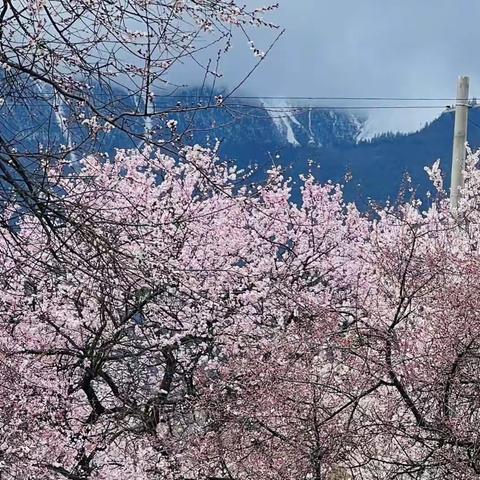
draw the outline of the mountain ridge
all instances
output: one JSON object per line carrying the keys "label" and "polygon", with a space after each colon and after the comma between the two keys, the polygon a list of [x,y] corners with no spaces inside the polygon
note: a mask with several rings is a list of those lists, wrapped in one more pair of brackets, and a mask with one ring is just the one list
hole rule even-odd
{"label": "mountain ridge", "polygon": [[[142,118],[131,125],[133,130],[141,132],[148,127],[167,142],[174,137],[180,138],[182,143],[212,146],[218,141],[220,145],[219,153],[222,158],[237,162],[241,169],[257,165],[256,179],[261,181],[272,164],[281,165],[295,183],[300,175],[310,172],[323,182],[330,180],[345,185],[345,198],[366,205],[371,200],[378,202],[394,201],[405,186],[405,178],[411,177],[407,190],[425,200],[432,188],[424,169],[440,159],[446,182],[449,182],[453,132],[453,112],[444,113],[421,129],[412,133],[386,133],[366,140],[361,137],[369,117],[354,111],[336,110],[298,106],[293,108],[285,104],[273,104],[267,100],[240,101],[233,99],[224,103],[206,102],[198,89],[190,89],[187,101],[183,99],[172,108],[172,97],[155,97],[152,107],[153,112],[162,112],[147,124]],[[0,132],[3,138],[14,146],[36,149],[44,140],[56,143],[80,143],[84,127],[64,125],[58,111],[51,111],[52,105],[35,103],[35,105],[10,105],[6,101],[0,108]],[[95,150],[114,155],[117,148],[133,148],[139,144],[117,128],[96,138]],[[480,110],[471,108],[469,142],[474,148],[480,145]],[[141,103],[119,91],[119,95],[125,95],[124,109],[142,109]],[[170,120],[175,120],[175,131],[170,130],[167,125]],[[299,191],[294,189],[294,200],[298,198]],[[33,119],[42,126],[35,129]],[[91,148],[87,142],[85,153]]]}

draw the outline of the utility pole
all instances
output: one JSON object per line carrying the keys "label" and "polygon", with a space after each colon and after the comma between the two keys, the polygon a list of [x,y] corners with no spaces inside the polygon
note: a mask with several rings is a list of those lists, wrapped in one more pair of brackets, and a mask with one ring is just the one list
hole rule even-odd
{"label": "utility pole", "polygon": [[460,194],[459,189],[464,185],[463,171],[465,167],[467,132],[468,112],[469,80],[469,76],[461,76],[458,78],[456,103],[455,110],[455,118],[451,175],[450,196],[451,208],[454,212],[457,208]]}

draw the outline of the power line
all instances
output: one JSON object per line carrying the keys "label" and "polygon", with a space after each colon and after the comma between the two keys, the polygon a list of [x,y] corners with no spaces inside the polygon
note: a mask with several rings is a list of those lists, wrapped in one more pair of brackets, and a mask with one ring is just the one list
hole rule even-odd
{"label": "power line", "polygon": [[[448,97],[358,97],[336,96],[258,96],[230,96],[229,99],[239,99],[262,100],[347,100],[370,101],[452,101],[452,102],[457,100],[454,98]],[[210,98],[210,95],[166,95],[164,96],[159,96],[156,98]],[[473,101],[473,99],[464,99],[465,102]]]}
{"label": "power line", "polygon": [[[444,110],[451,107],[447,105],[357,105],[347,105],[343,104],[337,105],[296,105],[276,106],[244,104],[228,103],[220,104],[198,105],[199,109],[200,108],[224,108],[222,107],[256,109],[277,112],[293,112],[315,110],[323,111],[338,110],[361,110],[390,109],[429,109]],[[151,114],[162,113],[162,107],[168,109],[168,113],[182,113],[184,107],[194,109],[197,105],[171,106],[157,104],[158,111]],[[43,107],[50,106],[49,102],[41,103],[37,103],[27,102],[23,104],[12,102],[11,106],[16,106],[21,107],[25,106],[32,107]]]}
{"label": "power line", "polygon": [[[277,96],[245,95],[233,95],[228,97],[229,99],[244,100],[293,100],[318,101],[322,100],[375,101],[420,101],[424,102],[435,101],[447,101],[454,102],[458,99],[450,97],[412,97],[390,96],[295,96],[281,95]],[[217,92],[211,94],[180,94],[156,95],[156,99],[209,99],[213,100]],[[98,92],[91,95],[94,97],[101,97],[125,99],[138,96],[140,92],[127,92],[124,94],[117,94],[102,92]],[[36,92],[33,96],[51,98],[55,95],[50,93]],[[473,98],[471,99],[460,99],[461,101],[472,102],[477,99]],[[219,91],[218,96],[223,95]]]}
{"label": "power line", "polygon": [[272,111],[285,112],[295,110],[339,110],[343,109],[350,110],[369,109],[367,110],[376,109],[444,109],[448,107],[445,105],[367,105],[328,105],[324,106],[312,105],[282,106],[264,106],[246,105],[225,104],[225,106],[234,107],[232,106],[253,108]]}

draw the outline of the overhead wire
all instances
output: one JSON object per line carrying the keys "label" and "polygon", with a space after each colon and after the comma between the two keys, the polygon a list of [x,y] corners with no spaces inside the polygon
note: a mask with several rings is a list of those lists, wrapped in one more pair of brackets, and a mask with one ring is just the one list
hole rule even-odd
{"label": "overhead wire", "polygon": [[[230,95],[229,99],[267,100],[348,100],[371,101],[449,101],[453,102],[458,99],[455,97],[430,97],[420,96],[416,97],[394,96],[318,96],[278,95],[274,96],[270,95],[260,96],[262,95]],[[200,93],[196,94],[167,94],[163,95],[157,94],[155,98],[164,99],[168,98],[185,99],[200,99],[198,98],[208,99],[212,97],[210,94],[204,94]],[[116,96],[119,98],[127,98],[133,96],[137,96],[139,92],[128,92],[116,95],[111,93],[103,92],[96,92],[94,96],[101,97],[107,97],[111,98]],[[44,93],[38,93],[37,96],[52,97],[50,93],[46,92]],[[476,98],[468,99],[459,99],[462,101],[472,101]],[[224,96],[219,90],[217,96]]]}
{"label": "overhead wire", "polygon": [[[303,105],[270,106],[266,105],[240,104],[232,103],[226,103],[221,105],[215,104],[197,106],[204,108],[238,107],[275,111],[281,111],[318,110],[366,110],[385,109],[389,110],[400,109],[447,109],[452,108],[448,105],[343,105]],[[28,103],[28,107],[36,107],[47,106],[48,102],[43,103]],[[157,105],[157,107],[162,107],[172,109],[171,113],[175,113],[174,106],[162,105]],[[182,107],[194,107],[198,105],[182,105],[184,106],[178,106],[178,112],[182,112]]]}
{"label": "overhead wire", "polygon": [[326,105],[322,106],[316,105],[298,105],[276,106],[255,105],[241,104],[242,105],[234,104],[225,104],[225,106],[234,106],[254,108],[265,110],[278,111],[305,110],[340,110],[345,109],[345,110],[376,109],[444,109],[449,106],[443,105]]}

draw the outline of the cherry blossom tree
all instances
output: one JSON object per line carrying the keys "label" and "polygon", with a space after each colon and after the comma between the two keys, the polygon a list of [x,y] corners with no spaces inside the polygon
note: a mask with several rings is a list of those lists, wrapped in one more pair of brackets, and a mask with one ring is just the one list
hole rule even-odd
{"label": "cherry blossom tree", "polygon": [[[236,248],[235,235],[213,238],[208,223],[225,223],[226,219],[215,212],[235,209],[225,190],[219,196],[211,186],[211,182],[226,184],[234,169],[212,169],[212,156],[198,149],[186,152],[186,162],[177,165],[172,159],[146,150],[134,153],[120,152],[114,163],[103,163],[95,157],[87,158],[80,175],[64,176],[61,170],[51,170],[50,179],[63,194],[62,208],[69,207],[68,221],[62,223],[60,216],[55,215],[49,230],[42,227],[44,217],[24,216],[17,229],[6,228],[2,232],[2,380],[2,464],[8,478],[153,478],[175,472],[176,467],[167,438],[177,436],[190,425],[188,403],[194,389],[192,376],[195,366],[215,347],[216,319],[222,318],[226,327],[231,320],[227,302],[219,301],[230,284],[228,267],[237,257],[228,258],[228,249]],[[188,160],[209,172],[203,178]],[[234,226],[226,224],[222,228],[227,235]],[[226,248],[226,254],[216,255],[214,250]],[[225,270],[225,274],[212,276],[209,272]],[[13,207],[3,215],[16,213]]]}
{"label": "cherry blossom tree", "polygon": [[[352,207],[343,207],[339,198],[326,197],[323,188],[306,183],[299,224],[290,223],[291,229],[299,234],[290,236],[283,256],[288,275],[276,278],[276,291],[281,299],[292,299],[294,303],[270,309],[277,319],[292,313],[290,319],[266,337],[250,343],[239,352],[230,352],[223,361],[204,369],[202,407],[208,412],[205,431],[191,442],[197,445],[191,458],[200,473],[228,478],[296,479],[479,478],[479,404],[478,249],[479,219],[477,154],[470,156],[466,186],[460,210],[453,216],[444,200],[423,212],[419,201],[378,211],[373,220],[360,217]],[[437,166],[430,171],[439,187]],[[266,294],[270,303],[275,296],[270,288]]]}
{"label": "cherry blossom tree", "polygon": [[[479,398],[478,245],[480,176],[476,168],[478,154],[470,155],[465,188],[458,212],[453,216],[445,199],[425,208],[417,201],[379,210],[369,216],[344,203],[340,186],[316,184],[310,176],[304,179],[301,205],[290,202],[290,180],[273,168],[265,185],[251,186],[239,181],[243,174],[200,147],[184,149],[178,161],[147,145],[143,150],[121,151],[113,162],[94,155],[86,158],[80,175],[57,165],[47,172],[52,191],[61,192],[62,202],[57,204],[57,195],[43,198],[44,215],[20,214],[21,202],[3,210],[0,243],[2,293],[0,304],[0,470],[3,479],[89,480],[138,479],[296,479],[477,478],[479,470]],[[429,170],[437,187],[438,167]]]}
{"label": "cherry blossom tree", "polygon": [[[278,243],[268,240],[272,223],[280,228],[278,237],[284,236],[285,224],[267,220],[288,207],[288,188],[279,184],[271,187],[256,199],[249,194],[246,186],[236,185],[237,169],[218,162],[213,153],[197,147],[183,150],[184,161],[177,161],[147,147],[141,151],[119,152],[115,161],[106,162],[100,157],[87,157],[79,175],[58,167],[48,171],[48,181],[63,197],[59,207],[54,196],[44,198],[44,215],[20,215],[21,203],[3,211],[1,255],[2,259],[2,283],[0,343],[2,373],[1,448],[2,473],[6,478],[135,479],[179,478],[190,464],[181,460],[191,444],[186,440],[196,427],[196,418],[205,414],[196,408],[199,367],[235,348],[273,328],[272,318],[254,305],[259,294],[263,295],[265,275],[277,263]],[[259,222],[252,224],[251,209],[257,207]],[[51,223],[44,229],[45,218]]]}

